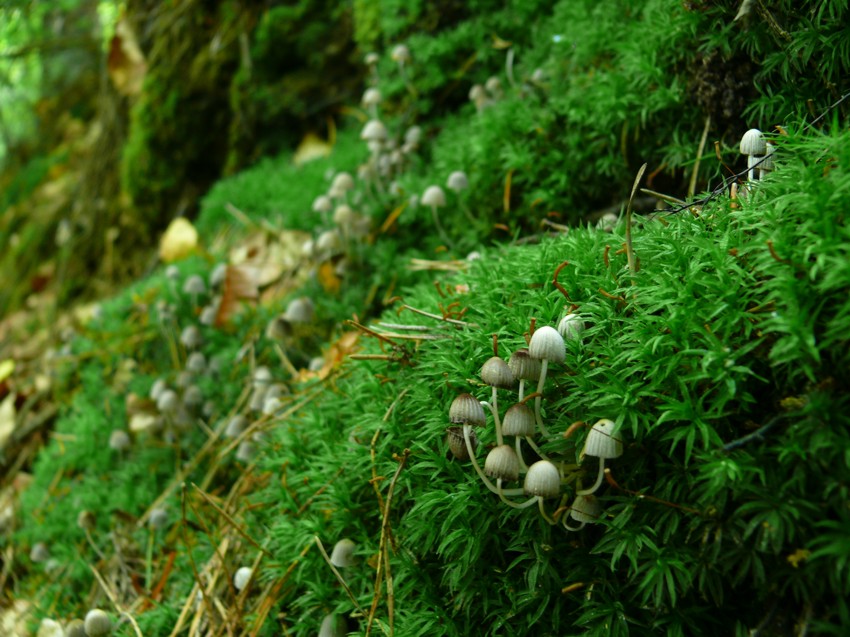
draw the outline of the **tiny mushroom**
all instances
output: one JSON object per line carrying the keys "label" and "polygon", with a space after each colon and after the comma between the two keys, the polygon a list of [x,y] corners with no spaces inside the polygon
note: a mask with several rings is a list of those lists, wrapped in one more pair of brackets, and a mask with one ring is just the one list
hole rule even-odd
{"label": "tiny mushroom", "polygon": [[420,200],[420,204],[431,207],[432,213],[432,217],[436,228],[443,242],[450,243],[439,219],[437,208],[446,206],[446,199],[444,191],[438,185],[430,185],[424,192]]}
{"label": "tiny mushroom", "polygon": [[758,161],[758,157],[766,154],[766,141],[762,132],[757,129],[750,129],[743,135],[740,145],[740,153],[748,156],[748,181],[754,181],[754,166]]}
{"label": "tiny mushroom", "polygon": [[563,363],[566,357],[565,344],[563,338],[558,331],[550,326],[544,326],[537,329],[532,336],[528,348],[530,356],[535,359],[541,360],[541,370],[537,390],[538,395],[535,399],[535,414],[538,426],[543,434],[548,437],[548,432],[543,424],[540,410],[543,390],[549,362]]}
{"label": "tiny mushroom", "polygon": [[590,488],[577,491],[577,495],[589,495],[594,493],[601,485],[604,475],[604,459],[611,459],[619,457],[623,451],[623,444],[621,438],[615,436],[616,425],[612,420],[602,419],[593,425],[585,443],[584,455],[598,457],[599,465],[597,479]]}
{"label": "tiny mushroom", "polygon": [[234,587],[240,592],[245,589],[253,574],[253,568],[244,566],[236,570],[233,579]]}

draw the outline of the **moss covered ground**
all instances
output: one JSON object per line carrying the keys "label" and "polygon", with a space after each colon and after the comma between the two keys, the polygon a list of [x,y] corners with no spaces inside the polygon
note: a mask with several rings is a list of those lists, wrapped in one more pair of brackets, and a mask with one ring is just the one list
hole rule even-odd
{"label": "moss covered ground", "polygon": [[[615,10],[599,3],[550,3],[512,27],[508,10],[425,37],[393,23],[399,12],[372,16],[357,38],[380,46],[383,36],[407,43],[413,60],[401,69],[387,51],[367,74],[385,94],[375,113],[352,103],[328,156],[304,163],[280,154],[213,186],[195,223],[202,244],[193,256],[157,270],[101,304],[51,365],[61,413],[4,530],[4,581],[10,599],[28,600],[27,628],[49,617],[64,623],[96,606],[108,611],[119,635],[337,635],[748,635],[845,634],[850,623],[850,552],[848,384],[850,134],[838,83],[848,44],[840,3],[821,3],[796,13],[787,2],[771,14],[761,3],[736,22],[737,5],[649,1]],[[524,470],[493,494],[455,444],[468,418],[450,416],[450,406],[461,392],[487,402],[486,426],[475,428],[478,465],[500,445],[495,418],[521,399],[516,381],[494,391],[481,378],[481,366],[494,354],[505,361],[545,326],[558,327],[567,313],[579,317],[542,383],[520,389],[541,419],[527,438],[505,437],[529,466],[542,458],[556,465],[556,494],[521,509]],[[736,148],[742,132],[757,124],[775,146],[775,169],[752,181]],[[585,446],[603,419],[621,448],[591,500],[583,496],[601,466]],[[445,187],[446,205],[435,210],[422,202],[425,190],[458,169],[467,172],[469,187],[457,193]],[[639,185],[665,191],[681,204],[638,195],[634,215],[626,202],[642,163],[650,165]],[[312,208],[343,171],[355,177],[324,216]],[[369,148],[360,135],[367,119],[384,121],[390,141]],[[464,99],[471,85],[497,76],[480,108]],[[455,53],[472,40],[482,51],[481,62]],[[756,79],[741,80],[739,69],[759,63]],[[252,569],[246,586],[233,583],[240,567]],[[579,513],[590,500],[601,508],[584,521]],[[112,444],[115,430],[129,433],[129,445]],[[413,3],[414,18],[428,22],[428,10]],[[203,291],[183,290],[198,275]]]}

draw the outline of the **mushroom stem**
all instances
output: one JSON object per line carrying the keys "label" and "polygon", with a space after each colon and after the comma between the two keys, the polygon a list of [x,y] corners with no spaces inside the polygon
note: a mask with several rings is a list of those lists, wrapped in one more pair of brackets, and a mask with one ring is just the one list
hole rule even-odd
{"label": "mushroom stem", "polygon": [[521,437],[516,435],[515,440],[515,448],[516,452],[519,462],[519,468],[521,472],[527,472],[528,468],[524,461],[521,449]]}
{"label": "mushroom stem", "polygon": [[535,501],[541,499],[537,496],[534,496],[527,500],[521,503],[517,503],[507,499],[505,496],[505,490],[501,487],[502,479],[498,477],[497,482],[498,494],[502,502],[516,509],[523,509],[527,508],[535,503]]}
{"label": "mushroom stem", "polygon": [[756,155],[748,155],[748,170],[749,168],[748,177],[748,181],[753,181],[755,174],[755,165],[757,162]]}
{"label": "mushroom stem", "polygon": [[586,524],[585,522],[580,522],[578,527],[571,527],[567,522],[569,517],[565,512],[562,522],[564,528],[569,531],[576,532],[582,530]]}
{"label": "mushroom stem", "polygon": [[494,385],[492,388],[492,399],[491,410],[494,417],[497,441],[498,446],[503,444],[503,439],[501,423],[497,405],[497,389]]}
{"label": "mushroom stem", "polygon": [[432,217],[436,228],[441,239],[446,245],[448,247],[453,247],[451,242],[446,233],[439,219],[436,204],[431,206],[432,213]]}
{"label": "mushroom stem", "polygon": [[518,398],[518,402],[523,402],[524,397],[525,383],[525,379],[521,378],[519,381]]}
{"label": "mushroom stem", "polygon": [[541,459],[546,460],[551,462],[550,458],[538,447],[534,441],[529,435],[525,437],[527,443],[529,444],[534,451]]}
{"label": "mushroom stem", "polygon": [[588,489],[577,490],[576,494],[578,496],[589,495],[594,493],[598,489],[602,482],[604,475],[604,458],[600,457],[599,460],[599,468],[597,478],[594,484]]}
{"label": "mushroom stem", "polygon": [[536,423],[540,431],[547,439],[551,436],[543,424],[541,414],[541,410],[542,394],[548,367],[548,359],[544,358],[542,360],[541,370],[537,390],[538,395],[535,399],[535,413]]}
{"label": "mushroom stem", "polygon": [[471,443],[470,435],[471,425],[465,424],[463,426],[465,442],[470,459],[476,472],[487,488],[492,492],[501,496],[501,492],[507,495],[521,495],[525,493],[522,488],[503,490],[496,487],[483,472],[477,461],[476,455]]}
{"label": "mushroom stem", "polygon": [[556,521],[551,518],[546,512],[545,510],[543,498],[536,496],[538,501],[539,509],[542,517],[551,525],[555,525]]}

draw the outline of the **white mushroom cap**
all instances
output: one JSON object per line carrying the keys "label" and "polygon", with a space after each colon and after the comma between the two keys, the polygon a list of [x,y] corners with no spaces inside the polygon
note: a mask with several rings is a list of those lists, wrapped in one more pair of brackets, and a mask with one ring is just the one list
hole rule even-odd
{"label": "white mushroom cap", "polygon": [[354,552],[356,548],[356,544],[349,538],[343,538],[336,542],[333,548],[330,558],[331,563],[338,568],[344,568],[352,566],[355,562]]}
{"label": "white mushroom cap", "polygon": [[339,234],[336,230],[329,230],[320,234],[317,238],[315,244],[315,250],[322,255],[334,254],[340,250],[341,250],[341,240]]}
{"label": "white mushroom cap", "polygon": [[407,46],[402,44],[399,44],[394,47],[391,52],[391,59],[401,64],[409,62],[411,58],[410,52]]}
{"label": "white mushroom cap", "polygon": [[206,286],[203,279],[200,275],[191,275],[186,279],[182,288],[183,292],[187,294],[203,294],[206,290]]}
{"label": "white mushroom cap", "polygon": [[228,438],[236,438],[244,431],[247,425],[247,419],[242,415],[237,414],[230,419],[223,435]]}
{"label": "white mushroom cap", "polygon": [[484,473],[493,478],[512,481],[518,479],[519,473],[519,462],[518,457],[514,449],[509,445],[504,444],[495,447],[489,452],[485,460]]}
{"label": "white mushroom cap", "polygon": [[405,143],[413,146],[417,145],[421,141],[422,133],[422,129],[418,126],[412,126],[405,131],[404,140]]}
{"label": "white mushroom cap", "polygon": [[550,361],[556,363],[563,363],[566,357],[565,344],[563,338],[555,328],[548,326],[543,326],[535,330],[531,338],[529,345],[529,353],[532,358]]}
{"label": "white mushroom cap", "polygon": [[526,348],[521,348],[512,353],[508,363],[516,378],[525,380],[538,381],[540,376],[542,364],[539,359],[532,358]]}
{"label": "white mushroom cap", "polygon": [[342,191],[342,192],[350,190],[354,188],[354,181],[350,173],[344,172],[340,172],[335,175],[331,185],[331,190],[336,191]]}
{"label": "white mushroom cap", "polygon": [[486,423],[486,417],[480,402],[473,395],[466,393],[462,393],[453,400],[449,412],[449,418],[452,423],[459,424],[468,424],[474,426],[484,426]]}
{"label": "white mushroom cap", "polygon": [[288,305],[282,317],[286,321],[292,323],[309,323],[313,321],[315,317],[315,306],[311,298],[304,296],[293,299]]}
{"label": "white mushroom cap", "polygon": [[334,212],[333,219],[334,223],[341,227],[346,227],[350,225],[355,215],[354,211],[348,204],[342,204],[337,206]]}
{"label": "white mushroom cap", "polygon": [[508,365],[504,360],[497,356],[493,356],[484,363],[481,372],[481,377],[484,383],[493,387],[508,389],[512,388],[516,382],[516,378]]}
{"label": "white mushroom cap", "polygon": [[447,188],[456,192],[467,189],[469,186],[467,175],[462,171],[454,171],[449,176],[447,180]]}
{"label": "white mushroom cap", "polygon": [[237,569],[232,580],[237,591],[242,591],[247,585],[252,575],[252,568],[244,566]]}
{"label": "white mushroom cap", "polygon": [[109,440],[109,448],[116,451],[123,451],[130,448],[131,444],[131,440],[129,434],[125,431],[121,429],[116,429],[111,432]]}
{"label": "white mushroom cap", "polygon": [[530,436],[535,434],[535,416],[533,410],[525,404],[521,403],[517,403],[509,408],[505,413],[502,424],[502,432],[504,435],[523,436]]}
{"label": "white mushroom cap", "polygon": [[191,349],[199,347],[202,343],[203,339],[200,331],[198,327],[194,325],[190,325],[182,330],[180,337],[180,341],[186,348]]}
{"label": "white mushroom cap", "polygon": [[108,615],[101,609],[92,609],[87,614],[85,618],[85,628],[86,634],[90,637],[103,637],[109,634],[112,630],[112,622]]}
{"label": "white mushroom cap", "polygon": [[339,617],[333,614],[328,614],[323,619],[319,633],[319,637],[344,637],[348,632],[344,621]]}
{"label": "white mushroom cap", "polygon": [[387,130],[383,123],[378,120],[370,120],[364,127],[360,134],[361,139],[370,142],[383,142],[387,137]]}
{"label": "white mushroom cap", "polygon": [[477,103],[487,99],[487,95],[484,87],[479,84],[474,84],[470,89],[468,96],[470,101]]}
{"label": "white mushroom cap", "polygon": [[148,521],[149,526],[153,529],[162,529],[168,524],[168,513],[166,509],[158,507],[151,510]]}
{"label": "white mushroom cap", "polygon": [[587,523],[596,523],[602,512],[602,507],[597,498],[593,495],[578,495],[572,503],[570,511],[570,517],[578,522]]}
{"label": "white mushroom cap", "polygon": [[375,52],[370,52],[365,55],[364,60],[365,64],[372,66],[378,63],[380,59],[379,55]]}
{"label": "white mushroom cap", "polygon": [[740,149],[741,154],[748,155],[763,155],[766,151],[766,141],[762,132],[757,129],[749,129],[744,135],[741,140]]}
{"label": "white mushroom cap", "polygon": [[377,106],[381,102],[382,96],[380,90],[373,87],[371,87],[366,89],[362,96],[361,103],[364,107],[368,107]]}
{"label": "white mushroom cap", "polygon": [[312,205],[312,210],[315,212],[328,212],[333,209],[333,204],[330,198],[326,195],[319,195],[314,201]]}
{"label": "white mushroom cap", "polygon": [[585,443],[584,454],[590,456],[608,459],[620,457],[623,451],[623,445],[622,441],[619,437],[615,437],[616,424],[612,421],[607,419],[602,419],[593,425]]}
{"label": "white mushroom cap", "polygon": [[430,206],[442,207],[446,205],[446,199],[443,191],[439,186],[433,185],[425,189],[420,201],[421,205]]}
{"label": "white mushroom cap", "polygon": [[539,460],[530,466],[526,475],[524,483],[524,492],[528,495],[535,495],[544,498],[557,497],[560,492],[560,476],[558,470],[553,463],[546,460]]}
{"label": "white mushroom cap", "polygon": [[568,313],[560,321],[557,329],[561,336],[566,340],[580,340],[581,334],[585,328],[584,323],[580,316],[572,313]]}

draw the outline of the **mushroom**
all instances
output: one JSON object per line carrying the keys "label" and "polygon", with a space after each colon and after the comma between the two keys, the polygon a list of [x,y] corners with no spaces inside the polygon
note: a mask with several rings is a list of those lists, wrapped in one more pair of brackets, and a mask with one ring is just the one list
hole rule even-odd
{"label": "mushroom", "polygon": [[572,340],[577,341],[581,339],[581,335],[585,328],[584,323],[579,315],[572,313],[568,313],[560,321],[557,330],[564,340]]}
{"label": "mushroom", "polygon": [[556,523],[545,511],[543,500],[556,497],[560,494],[560,474],[556,466],[548,460],[539,460],[530,466],[524,480],[523,492],[531,497],[524,502],[518,503],[502,498],[504,502],[515,508],[523,509],[538,503],[541,515],[550,524]]}
{"label": "mushroom", "polygon": [[601,514],[602,508],[595,495],[578,495],[574,500],[569,511],[569,518],[579,522],[579,527],[572,527],[568,525],[566,514],[562,521],[563,527],[570,531],[579,531],[588,523],[595,523]]}
{"label": "mushroom", "polygon": [[754,181],[754,165],[758,162],[757,157],[766,154],[766,141],[762,132],[757,129],[750,129],[743,135],[740,145],[740,153],[748,156],[748,181]]}
{"label": "mushroom", "polygon": [[438,207],[444,207],[446,204],[445,192],[437,185],[430,185],[424,192],[420,200],[420,204],[431,207],[433,220],[436,228],[443,242],[447,244],[451,243],[446,234],[440,222],[437,210]]}
{"label": "mushroom", "polygon": [[481,372],[481,377],[484,383],[492,387],[492,399],[489,406],[494,417],[498,446],[502,444],[502,433],[497,401],[497,389],[511,389],[516,382],[514,375],[507,363],[498,356],[493,356],[484,363]]}
{"label": "mushroom", "polygon": [[594,456],[599,458],[599,466],[597,478],[593,485],[588,489],[577,490],[577,495],[589,495],[594,493],[602,483],[604,472],[604,462],[606,458],[611,459],[622,456],[623,446],[622,440],[614,436],[616,425],[612,420],[602,419],[594,424],[586,440],[583,454],[587,456]]}
{"label": "mushroom", "polygon": [[331,198],[327,195],[319,195],[313,202],[312,207],[312,211],[320,213],[324,225],[327,225],[328,221],[328,213],[332,210],[333,206]]}
{"label": "mushroom", "polygon": [[234,586],[239,593],[246,588],[253,574],[253,568],[243,566],[236,571],[233,577]]}
{"label": "mushroom", "polygon": [[502,434],[515,436],[515,448],[522,471],[526,469],[522,456],[521,449],[521,438],[528,438],[533,436],[535,428],[535,417],[533,412],[525,403],[517,403],[509,408],[504,417],[502,424]]}
{"label": "mushroom", "polygon": [[110,618],[103,610],[95,608],[89,611],[86,615],[84,623],[86,635],[89,637],[103,637],[110,634],[112,630],[112,623]]}
{"label": "mushroom", "polygon": [[773,157],[775,150],[775,145],[767,141],[766,146],[765,155],[759,165],[759,180],[763,180],[767,173],[771,172],[775,169],[775,165]]}
{"label": "mushroom", "polygon": [[338,568],[346,568],[352,566],[355,562],[354,552],[356,548],[356,544],[349,538],[344,538],[336,542],[332,551],[330,558],[331,563]]}
{"label": "mushroom", "polygon": [[520,348],[513,353],[509,359],[508,364],[514,374],[519,380],[518,402],[522,402],[524,397],[524,387],[526,379],[537,383],[540,376],[542,365],[540,361],[531,357],[527,348]]}
{"label": "mushroom", "polygon": [[319,637],[343,637],[348,634],[348,631],[344,621],[339,617],[333,614],[326,614],[322,621],[319,632]]}
{"label": "mushroom", "polygon": [[559,332],[550,326],[544,326],[537,329],[532,336],[529,345],[529,354],[532,358],[541,360],[541,370],[537,390],[538,394],[535,399],[535,414],[538,427],[545,437],[549,437],[549,433],[543,424],[540,411],[543,389],[545,382],[549,362],[563,363],[566,357],[565,344]]}
{"label": "mushroom", "polygon": [[377,118],[377,108],[381,101],[382,97],[380,90],[373,87],[371,87],[366,89],[362,97],[361,102],[362,106],[368,110],[372,118]]}

